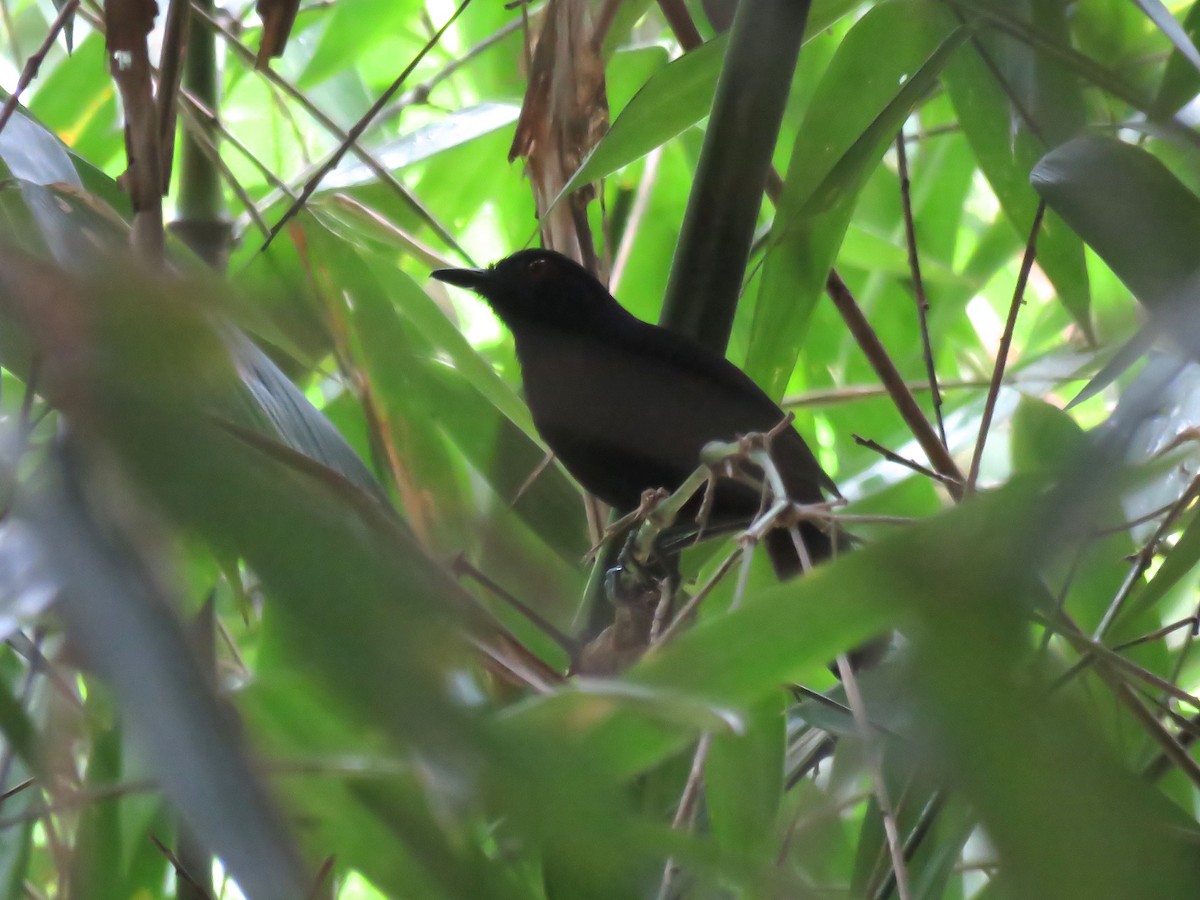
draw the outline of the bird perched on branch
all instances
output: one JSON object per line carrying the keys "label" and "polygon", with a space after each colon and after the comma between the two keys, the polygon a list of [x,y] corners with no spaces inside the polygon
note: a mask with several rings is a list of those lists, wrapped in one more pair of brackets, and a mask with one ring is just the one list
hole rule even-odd
{"label": "bird perched on branch", "polygon": [[[626,311],[588,270],[553,250],[523,250],[485,269],[441,269],[431,274],[439,280],[480,294],[513,334],[528,406],[540,435],[569,472],[592,494],[621,511],[636,508],[645,490],[661,487],[673,492],[699,467],[702,448],[711,441],[730,441],[750,432],[768,433],[783,421],[786,414],[738,367],[680,334],[642,321]],[[770,453],[791,500],[804,504],[818,504],[838,490],[795,429],[786,426],[773,437]],[[724,478],[717,483],[707,525],[746,524],[760,511],[761,493],[744,482]],[[768,554],[780,578],[800,572],[801,559],[787,530],[774,530],[765,537]],[[831,532],[805,520],[798,528],[810,560],[817,562],[833,554]]]}

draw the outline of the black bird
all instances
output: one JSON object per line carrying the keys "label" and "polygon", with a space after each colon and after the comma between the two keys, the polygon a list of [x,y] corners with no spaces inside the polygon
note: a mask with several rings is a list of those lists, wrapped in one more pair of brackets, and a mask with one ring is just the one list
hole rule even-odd
{"label": "black bird", "polygon": [[[571,259],[550,250],[523,250],[485,269],[443,269],[432,272],[435,279],[476,292],[485,299],[514,336],[527,402],[539,433],[565,467],[587,491],[620,510],[636,508],[645,489],[661,487],[673,491],[699,466],[701,449],[712,440],[730,441],[745,433],[770,431],[784,420],[786,414],[747,375],[723,357],[670,330],[641,321],[625,310],[595,277]],[[838,491],[800,435],[788,427],[772,441],[772,456],[793,501],[816,504]],[[709,523],[749,523],[760,507],[760,493],[744,483],[723,479],[718,485]],[[771,560],[781,578],[797,573],[802,566],[788,532],[777,529],[765,539]],[[809,521],[800,526],[805,547],[814,562],[832,555],[831,535]]]}

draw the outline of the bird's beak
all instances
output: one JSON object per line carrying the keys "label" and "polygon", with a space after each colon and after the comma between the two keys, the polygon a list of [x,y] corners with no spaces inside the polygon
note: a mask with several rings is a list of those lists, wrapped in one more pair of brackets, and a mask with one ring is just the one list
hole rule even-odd
{"label": "bird's beak", "polygon": [[483,268],[443,268],[431,272],[431,277],[442,282],[477,292],[482,292],[495,274],[491,270]]}

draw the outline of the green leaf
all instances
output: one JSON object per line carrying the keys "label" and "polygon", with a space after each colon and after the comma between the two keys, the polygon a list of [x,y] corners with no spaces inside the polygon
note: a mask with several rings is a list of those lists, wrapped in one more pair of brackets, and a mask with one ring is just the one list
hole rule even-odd
{"label": "green leaf", "polygon": [[1084,442],[1084,433],[1073,419],[1060,409],[1042,401],[1022,396],[1012,419],[1012,439],[1011,448],[1014,470],[1022,473],[1035,474],[1058,470],[1081,452]]}
{"label": "green leaf", "polygon": [[[1200,73],[1197,68],[1180,47],[1176,47],[1168,60],[1154,103],[1155,109],[1162,115],[1171,115],[1195,96],[1200,89]],[[1194,48],[1197,35],[1200,35],[1200,4],[1193,4],[1186,15],[1182,26],[1183,36],[1187,41],[1187,45]]]}
{"label": "green leaf", "polygon": [[638,159],[701,120],[708,114],[727,43],[727,35],[722,35],[677,58],[653,74],[614,121],[609,130],[563,187],[560,196],[566,196],[583,185],[604,177]]}
{"label": "green leaf", "polygon": [[783,795],[783,775],[786,732],[782,690],[778,695],[755,705],[748,715],[748,726],[745,734],[713,736],[704,772],[707,806],[712,829],[716,842],[737,858],[748,860],[759,866],[769,865],[776,852],[776,824]]}
{"label": "green leaf", "polygon": [[1179,538],[1163,560],[1158,570],[1150,580],[1141,583],[1130,596],[1126,618],[1131,618],[1158,604],[1172,588],[1194,572],[1200,560],[1200,517],[1192,515]]}
{"label": "green leaf", "polygon": [[[728,40],[728,33],[723,33],[672,61],[651,75],[613,122],[609,130],[563,187],[559,196],[566,196],[583,185],[600,179],[635,161],[702,120],[708,115]],[[817,0],[810,11],[806,40],[833,24],[858,4],[852,0]]]}
{"label": "green leaf", "polygon": [[299,87],[310,88],[347,71],[346,61],[371,50],[377,44],[388,39],[395,41],[397,34],[411,39],[403,46],[412,45],[410,56],[420,48],[422,39],[412,31],[413,14],[422,5],[416,0],[344,0],[332,9],[318,43],[298,80]]}
{"label": "green leaf", "polygon": [[1111,138],[1091,136],[1077,138],[1045,155],[1033,170],[1030,181],[1051,209],[1057,211],[1069,227],[1082,237],[1151,312],[1166,312],[1173,303],[1183,301],[1199,265],[1194,251],[1200,238],[1200,199],[1183,185],[1160,161],[1145,150]]}

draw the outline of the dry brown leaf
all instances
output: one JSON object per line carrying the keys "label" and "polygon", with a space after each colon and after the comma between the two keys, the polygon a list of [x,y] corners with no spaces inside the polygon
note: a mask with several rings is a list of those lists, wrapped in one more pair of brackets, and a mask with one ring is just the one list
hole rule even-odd
{"label": "dry brown leaf", "polygon": [[163,185],[158,114],[154,100],[147,38],[157,13],[157,4],[152,0],[107,0],[105,7],[106,44],[111,73],[119,91],[125,116],[125,138],[128,168],[118,181],[130,197],[134,213],[132,243],[148,259],[161,259],[164,245],[161,200]]}
{"label": "dry brown leaf", "polygon": [[266,68],[270,59],[280,57],[284,51],[298,11],[299,0],[257,0],[256,10],[262,23],[262,36],[254,67],[259,70]]}
{"label": "dry brown leaf", "polygon": [[604,63],[594,39],[588,0],[549,0],[531,65],[526,94],[509,155],[510,160],[526,158],[539,214],[544,245],[572,257],[596,273],[599,267],[585,209],[595,194],[594,186],[583,187],[548,212],[549,206],[609,126]]}

